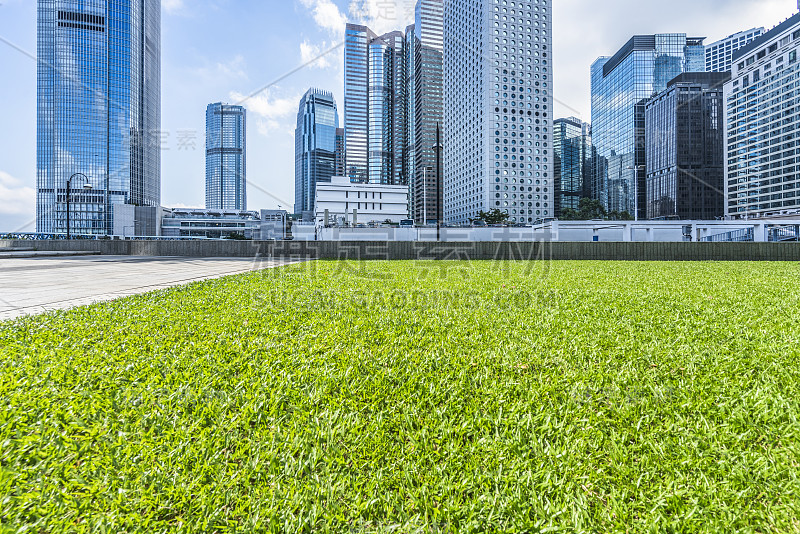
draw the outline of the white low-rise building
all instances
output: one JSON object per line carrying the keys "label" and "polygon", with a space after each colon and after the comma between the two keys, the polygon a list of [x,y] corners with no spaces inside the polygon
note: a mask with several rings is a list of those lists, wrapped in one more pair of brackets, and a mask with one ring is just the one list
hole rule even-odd
{"label": "white low-rise building", "polygon": [[250,240],[259,240],[282,239],[286,238],[287,214],[286,210],[268,210],[252,211],[181,208],[164,209],[161,219],[161,237],[172,238],[222,239],[240,238]]}
{"label": "white low-rise building", "polygon": [[348,177],[333,177],[331,183],[321,182],[316,183],[315,204],[315,220],[318,225],[348,225],[390,222],[398,223],[409,218],[409,190],[407,186],[375,184],[371,183],[351,183]]}

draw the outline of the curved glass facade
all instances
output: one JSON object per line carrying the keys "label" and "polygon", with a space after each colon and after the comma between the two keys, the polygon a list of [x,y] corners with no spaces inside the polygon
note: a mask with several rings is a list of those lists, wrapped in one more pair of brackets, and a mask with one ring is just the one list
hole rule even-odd
{"label": "curved glass facade", "polygon": [[338,128],[339,124],[336,104],[332,93],[312,88],[302,98],[299,106],[295,136],[295,213],[309,212],[313,216],[315,199],[316,183],[329,183],[337,170],[337,157],[341,166],[341,156],[342,132]]}
{"label": "curved glass facade", "polygon": [[594,172],[598,190],[596,194],[608,211],[635,213],[638,206],[640,219],[646,217],[645,171],[645,104],[651,96],[666,89],[668,82],[684,72],[701,72],[705,70],[703,38],[687,38],[686,34],[635,35],[615,56],[599,58],[591,67],[592,125],[592,142],[597,151]]}
{"label": "curved glass facade", "polygon": [[405,173],[407,159],[404,149],[407,145],[408,127],[408,103],[404,96],[408,91],[406,69],[408,65],[406,39],[402,32],[396,31],[379,36],[364,26],[348,24],[345,33],[345,100],[344,105],[345,155],[347,176],[354,182],[366,182],[393,185],[407,185],[409,176]]}
{"label": "curved glass facade", "polygon": [[[38,0],[38,57],[37,162],[37,232],[66,232],[66,214],[67,194],[70,199],[70,229],[75,234],[110,234],[112,230],[112,206],[118,204],[158,207],[160,203],[160,10],[160,0]],[[84,190],[85,179],[76,176],[67,192],[67,180],[77,173],[85,175],[93,189]]]}
{"label": "curved glass facade", "polygon": [[246,110],[243,106],[214,103],[207,107],[206,120],[206,209],[234,210],[245,211],[247,207],[246,192]]}
{"label": "curved glass facade", "polygon": [[410,84],[413,89],[410,93],[411,107],[409,115],[412,132],[409,155],[413,162],[409,169],[412,215],[417,222],[423,224],[433,220],[443,221],[442,204],[443,197],[441,175],[442,168],[441,153],[437,159],[435,148],[437,141],[437,127],[441,130],[443,119],[443,0],[420,0],[416,4],[413,34],[409,39],[410,66],[408,71]]}
{"label": "curved glass facade", "polygon": [[347,24],[345,33],[344,116],[345,144],[345,163],[347,176],[354,182],[367,182],[369,178],[368,147],[369,117],[368,82],[369,75],[368,60],[368,50],[369,42],[377,36],[365,26]]}

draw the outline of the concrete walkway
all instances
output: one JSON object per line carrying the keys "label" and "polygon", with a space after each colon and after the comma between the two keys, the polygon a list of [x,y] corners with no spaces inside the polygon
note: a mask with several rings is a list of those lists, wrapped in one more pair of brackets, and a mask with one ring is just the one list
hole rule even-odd
{"label": "concrete walkway", "polygon": [[14,319],[21,316],[94,303],[185,284],[195,281],[220,277],[287,265],[292,262],[277,260],[255,261],[251,258],[210,259],[157,257],[82,256],[84,257],[59,258],[0,259],[0,320]]}

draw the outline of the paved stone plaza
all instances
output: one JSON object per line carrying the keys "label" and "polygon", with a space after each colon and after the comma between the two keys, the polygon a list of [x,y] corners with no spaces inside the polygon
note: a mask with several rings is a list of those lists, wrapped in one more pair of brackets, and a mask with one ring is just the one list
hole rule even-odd
{"label": "paved stone plaza", "polygon": [[51,310],[62,309],[104,301],[203,280],[282,266],[290,262],[279,260],[261,260],[255,261],[251,258],[213,259],[154,257],[84,256],[86,257],[59,258],[0,259],[0,321]]}

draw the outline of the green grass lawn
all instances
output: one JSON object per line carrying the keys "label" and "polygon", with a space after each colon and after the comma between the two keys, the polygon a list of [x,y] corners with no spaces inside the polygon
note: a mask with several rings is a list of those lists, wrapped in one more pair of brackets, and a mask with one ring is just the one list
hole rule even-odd
{"label": "green grass lawn", "polygon": [[202,283],[0,325],[0,525],[7,532],[458,532],[800,532],[800,266],[793,264],[703,263],[519,263],[318,262]]}

